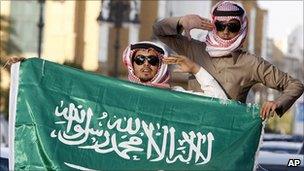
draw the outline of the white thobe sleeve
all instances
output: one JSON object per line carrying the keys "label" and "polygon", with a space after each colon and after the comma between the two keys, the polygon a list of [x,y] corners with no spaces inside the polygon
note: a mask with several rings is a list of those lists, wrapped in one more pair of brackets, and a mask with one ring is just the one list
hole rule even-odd
{"label": "white thobe sleeve", "polygon": [[196,73],[195,76],[200,85],[204,95],[206,96],[218,98],[224,99],[228,99],[225,93],[222,88],[219,84],[213,77],[213,76],[208,73],[202,66],[199,71],[199,72]]}

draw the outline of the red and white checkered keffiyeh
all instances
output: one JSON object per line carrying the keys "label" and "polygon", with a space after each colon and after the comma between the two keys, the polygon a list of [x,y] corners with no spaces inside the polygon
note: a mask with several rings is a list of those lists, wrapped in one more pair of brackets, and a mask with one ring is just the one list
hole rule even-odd
{"label": "red and white checkered keffiyeh", "polygon": [[149,45],[150,44],[156,46],[160,48],[164,51],[164,54],[163,55],[159,53],[158,57],[160,58],[160,64],[158,68],[158,72],[157,73],[151,81],[145,82],[141,82],[139,78],[134,74],[134,70],[132,62],[133,53],[134,55],[139,49],[135,49],[131,50],[131,46],[130,44],[124,51],[123,56],[123,62],[127,68],[128,70],[128,77],[129,81],[136,83],[152,86],[163,88],[170,88],[168,82],[170,78],[170,76],[167,64],[162,63],[162,60],[163,56],[167,56],[167,53],[165,49],[161,46],[153,42],[145,41],[141,41],[143,42],[140,42],[133,44],[132,45],[139,44],[145,44]]}
{"label": "red and white checkered keffiyeh", "polygon": [[[212,58],[213,57],[220,57],[228,55],[232,52],[242,47],[242,45],[246,37],[247,33],[247,16],[245,11],[241,4],[235,3],[237,2],[227,1],[221,1],[216,4],[212,9],[211,13],[212,17],[212,23],[214,24],[216,20],[220,21],[224,21],[227,22],[232,19],[237,19],[241,24],[241,28],[238,34],[233,38],[229,40],[225,40],[219,37],[217,34],[216,28],[215,28],[211,31],[209,31],[207,36],[206,39],[206,50]],[[213,14],[216,7],[218,11],[237,11],[240,9],[234,5],[237,5],[242,8],[244,12],[243,16],[214,16]]]}

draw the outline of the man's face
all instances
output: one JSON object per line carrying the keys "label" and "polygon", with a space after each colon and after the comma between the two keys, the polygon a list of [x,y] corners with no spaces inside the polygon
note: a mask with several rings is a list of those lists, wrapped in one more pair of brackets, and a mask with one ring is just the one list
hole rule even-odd
{"label": "man's face", "polygon": [[[137,51],[135,55],[133,57],[133,63],[134,73],[142,82],[146,82],[149,81],[154,78],[155,75],[157,74],[159,65],[159,59],[156,51],[152,48],[149,49]],[[147,58],[149,58],[150,62],[149,63]]]}
{"label": "man's face", "polygon": [[216,21],[215,24],[218,36],[223,39],[225,40],[229,40],[233,38],[238,35],[239,32],[241,27],[240,23],[237,19],[233,19],[227,22],[223,21]]}

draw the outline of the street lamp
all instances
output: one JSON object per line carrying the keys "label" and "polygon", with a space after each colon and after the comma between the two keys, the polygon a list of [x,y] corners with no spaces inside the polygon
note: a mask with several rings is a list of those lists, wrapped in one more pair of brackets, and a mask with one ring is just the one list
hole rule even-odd
{"label": "street lamp", "polygon": [[[118,62],[119,58],[120,42],[120,30],[122,27],[124,23],[137,24],[139,24],[138,11],[137,4],[137,0],[132,0],[128,1],[124,0],[123,1],[117,0],[103,0],[101,1],[102,5],[102,9],[103,8],[100,12],[99,17],[98,15],[97,21],[100,23],[104,22],[112,24],[116,30],[116,34],[114,48],[115,52],[114,57],[114,72],[113,76],[118,78]],[[135,12],[134,16],[131,20],[130,15],[130,11]],[[131,7],[131,3],[133,3],[133,8]],[[108,14],[107,16],[104,14]]]}
{"label": "street lamp", "polygon": [[39,6],[40,6],[39,17],[39,21],[37,25],[38,27],[38,31],[39,29],[38,34],[38,58],[41,58],[41,50],[42,40],[42,36],[44,24],[43,17],[43,13],[45,0],[38,0]]}

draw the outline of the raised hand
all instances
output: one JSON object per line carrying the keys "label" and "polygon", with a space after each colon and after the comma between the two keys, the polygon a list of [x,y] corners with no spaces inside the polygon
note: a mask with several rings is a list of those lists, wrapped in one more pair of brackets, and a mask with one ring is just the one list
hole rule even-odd
{"label": "raised hand", "polygon": [[198,29],[207,30],[211,31],[213,28],[214,27],[210,20],[199,16],[200,15],[190,14],[191,15],[186,15],[180,18],[179,23],[183,28],[185,32],[185,36],[188,37],[189,40],[191,40],[190,30],[191,31],[193,29]]}
{"label": "raised hand", "polygon": [[275,110],[278,106],[278,104],[273,101],[268,101],[264,103],[260,111],[260,115],[263,120],[265,120],[267,118],[272,117],[274,116],[274,112]]}
{"label": "raised hand", "polygon": [[177,66],[177,68],[173,71],[176,72],[182,72],[186,73],[195,74],[199,71],[200,67],[200,66],[188,58],[184,56],[180,55],[170,55],[172,56],[165,57],[163,60],[164,63],[167,64],[176,64]]}

